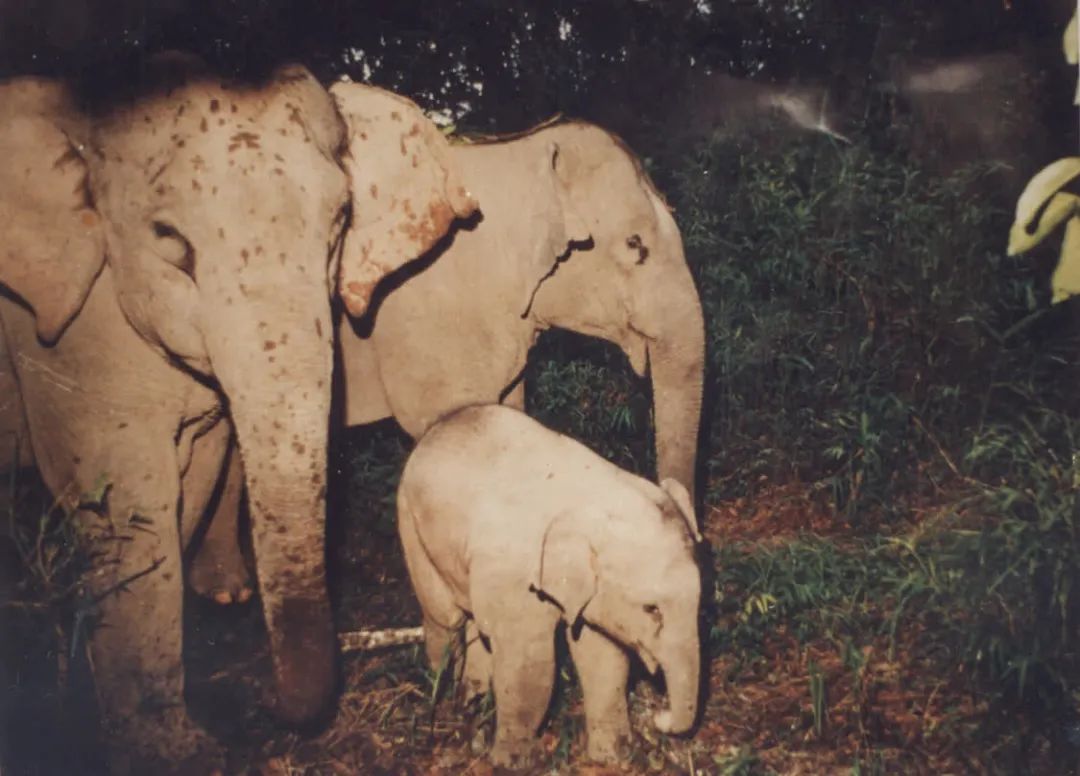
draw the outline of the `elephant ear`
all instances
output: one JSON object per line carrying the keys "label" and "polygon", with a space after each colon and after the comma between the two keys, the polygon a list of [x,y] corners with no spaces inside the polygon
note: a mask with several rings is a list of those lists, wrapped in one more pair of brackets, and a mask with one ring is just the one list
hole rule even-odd
{"label": "elephant ear", "polygon": [[[569,250],[590,242],[592,238],[590,229],[572,195],[573,179],[576,158],[567,151],[566,143],[550,140],[529,153],[538,154],[531,178],[526,179],[528,196],[534,198],[544,215],[542,219],[548,229],[537,243],[535,250],[521,253],[523,260],[522,269],[524,277],[528,279],[527,293],[522,302],[522,309],[527,312],[532,308],[538,288],[553,275],[553,266],[566,257]],[[530,148],[519,140],[523,148]]]}
{"label": "elephant ear", "polygon": [[[15,82],[0,90],[0,214],[0,282],[28,304],[35,314],[38,336],[47,343],[55,341],[82,306],[105,259],[104,233],[100,218],[90,202],[87,183],[87,167],[78,150],[52,118],[41,112],[42,106],[27,99],[26,91],[37,92],[37,97],[49,97],[42,83],[19,84]],[[22,88],[23,93],[13,95],[9,90]]]}
{"label": "elephant ear", "polygon": [[703,538],[699,531],[695,514],[688,491],[679,481],[673,478],[665,478],[660,483],[660,487],[669,497],[675,505],[686,525],[688,532],[695,542],[701,542]]}
{"label": "elephant ear", "polygon": [[326,91],[310,71],[302,65],[288,64],[278,68],[273,75],[275,99],[288,111],[290,121],[303,127],[305,134],[311,137],[326,154],[336,159],[345,148],[347,136],[343,120],[336,110],[334,101],[326,99]]}
{"label": "elephant ear", "polygon": [[566,244],[588,242],[592,237],[590,228],[574,200],[572,193],[575,179],[583,172],[581,168],[583,161],[580,151],[573,143],[561,143],[552,141],[548,146],[549,164],[554,177],[556,197],[561,212]]}
{"label": "elephant ear", "polygon": [[535,582],[529,586],[541,599],[553,603],[562,611],[566,622],[572,624],[576,622],[596,593],[598,582],[598,561],[596,552],[578,523],[585,517],[562,513],[549,524],[543,536],[538,566],[534,576]]}
{"label": "elephant ear", "polygon": [[477,209],[477,203],[466,188],[450,152],[449,142],[412,101],[378,88],[340,81],[330,88],[348,128],[346,165],[351,181],[353,218],[344,242],[337,288],[351,316],[361,316],[366,309],[376,285],[384,276],[427,252],[446,234],[455,218],[467,217]]}

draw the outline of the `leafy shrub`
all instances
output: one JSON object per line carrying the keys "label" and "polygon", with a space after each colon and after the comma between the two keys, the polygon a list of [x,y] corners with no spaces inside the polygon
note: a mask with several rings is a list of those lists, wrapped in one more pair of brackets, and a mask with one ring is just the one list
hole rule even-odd
{"label": "leafy shrub", "polygon": [[957,439],[974,423],[985,421],[1000,386],[985,378],[1013,365],[1028,372],[1049,366],[1032,347],[1032,321],[1042,316],[1034,273],[1004,257],[1005,210],[984,194],[992,168],[969,168],[944,179],[926,176],[901,160],[872,152],[868,147],[801,143],[776,156],[759,156],[753,145],[716,142],[699,147],[674,176],[674,200],[706,312],[712,412],[710,435],[728,466],[745,467],[744,476],[725,477],[739,491],[763,472],[771,479],[803,478],[826,484],[835,506],[851,520],[868,511],[895,513],[916,486],[914,476],[939,435]]}

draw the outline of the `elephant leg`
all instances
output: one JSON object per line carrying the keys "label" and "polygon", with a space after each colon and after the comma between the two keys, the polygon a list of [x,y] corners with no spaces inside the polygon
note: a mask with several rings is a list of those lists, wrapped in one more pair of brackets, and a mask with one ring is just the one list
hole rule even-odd
{"label": "elephant leg", "polygon": [[491,653],[484,643],[474,620],[471,618],[466,621],[465,632],[465,663],[463,671],[463,684],[464,700],[467,702],[478,696],[486,694],[490,688],[492,675],[492,660]]}
{"label": "elephant leg", "polygon": [[537,732],[548,707],[554,683],[555,669],[554,631],[543,618],[528,624],[520,615],[516,617],[503,618],[491,636],[493,680],[496,709],[496,730],[490,758],[494,765],[513,768],[529,766],[535,758],[538,747]]}
{"label": "elephant leg", "polygon": [[460,628],[464,615],[456,604],[451,590],[429,558],[416,532],[413,518],[409,511],[407,495],[403,493],[399,495],[398,512],[398,527],[410,580],[422,610],[426,652],[432,669],[438,672],[452,667],[460,649],[459,636]]}
{"label": "elephant leg", "polygon": [[[83,578],[84,602],[77,621],[86,623],[86,631],[76,630],[75,638],[88,633],[89,655],[114,773],[160,773],[187,763],[192,767],[211,767],[220,760],[220,747],[190,719],[185,709],[182,652],[182,560],[177,510],[180,499],[179,469],[171,438],[153,446],[148,430],[145,437],[110,438],[111,460],[105,468],[81,465],[75,483],[84,488],[107,471],[132,473],[126,479],[110,481],[102,507],[78,509],[75,514],[76,528],[92,565]],[[120,450],[123,460],[115,460]]]}
{"label": "elephant leg", "polygon": [[[191,558],[188,573],[188,583],[195,592],[222,605],[247,602],[253,594],[253,585],[239,542],[239,520],[243,491],[243,467],[232,436],[230,423],[222,422],[217,425],[223,429],[226,439],[224,478],[216,499],[211,499],[209,521],[206,530]],[[197,440],[193,449],[191,465],[184,477],[185,497],[190,480],[213,482],[221,469],[221,459],[208,454],[217,442],[205,438],[220,433],[217,427]],[[197,522],[201,514],[185,518]]]}
{"label": "elephant leg", "polygon": [[438,677],[449,671],[453,671],[459,649],[457,629],[446,627],[425,613],[422,617],[425,641],[425,648],[431,669]]}
{"label": "elephant leg", "polygon": [[590,759],[600,762],[614,762],[626,759],[629,755],[631,732],[627,703],[627,690],[629,658],[621,647],[603,634],[587,626],[581,628],[578,638],[568,638],[569,649],[582,685],[588,741],[587,754]]}

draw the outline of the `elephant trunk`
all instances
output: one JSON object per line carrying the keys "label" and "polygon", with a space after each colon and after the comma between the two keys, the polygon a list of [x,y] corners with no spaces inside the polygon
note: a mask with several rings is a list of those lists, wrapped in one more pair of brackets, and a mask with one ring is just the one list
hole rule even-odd
{"label": "elephant trunk", "polygon": [[654,716],[654,724],[662,733],[679,734],[688,731],[693,725],[697,716],[698,706],[700,674],[700,647],[696,628],[694,628],[693,638],[680,644],[667,655],[660,659],[660,664],[664,673],[668,696],[669,708],[658,711]]}
{"label": "elephant trunk", "polygon": [[653,391],[655,436],[658,479],[673,477],[684,485],[690,493],[692,503],[696,503],[695,476],[699,428],[703,394],[704,350],[704,325],[701,307],[692,278],[684,263],[680,263],[676,276],[667,281],[676,285],[670,291],[651,295],[658,300],[665,300],[665,306],[651,315],[653,325],[647,327],[653,335],[648,344],[649,364]]}
{"label": "elephant trunk", "polygon": [[[230,333],[234,343],[230,353],[227,342],[208,343],[214,370],[229,401],[245,473],[258,582],[270,644],[277,694],[277,714],[288,723],[299,724],[312,720],[325,708],[335,688],[336,642],[326,586],[324,532],[327,441],[331,393],[332,347],[329,301],[322,286],[322,294],[295,295],[291,300],[303,317],[294,316],[281,305],[267,308],[248,321],[237,321]],[[235,341],[246,343],[242,356],[237,354]],[[215,343],[221,346],[220,358],[216,358]]]}

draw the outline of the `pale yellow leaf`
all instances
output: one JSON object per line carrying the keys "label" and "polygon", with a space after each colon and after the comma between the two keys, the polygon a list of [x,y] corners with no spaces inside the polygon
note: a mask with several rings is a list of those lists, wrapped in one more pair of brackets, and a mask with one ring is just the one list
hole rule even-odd
{"label": "pale yellow leaf", "polygon": [[1051,283],[1052,289],[1052,305],[1062,301],[1074,295],[1080,294],[1080,218],[1074,217],[1066,223],[1065,236],[1062,246],[1059,262],[1053,274]]}
{"label": "pale yellow leaf", "polygon": [[1064,32],[1063,47],[1066,60],[1069,64],[1076,65],[1080,60],[1078,56],[1078,45],[1080,45],[1080,30],[1078,30],[1077,11],[1073,15]]}
{"label": "pale yellow leaf", "polygon": [[1042,210],[1033,215],[1033,220],[1027,222],[1015,221],[1010,231],[1007,254],[1013,256],[1031,250],[1050,234],[1062,223],[1080,213],[1080,197],[1066,192],[1055,193]]}
{"label": "pale yellow leaf", "polygon": [[[1063,39],[1063,47],[1066,61],[1072,65],[1078,65],[1080,61],[1080,28],[1078,28],[1078,11],[1074,13],[1066,28]],[[1080,105],[1080,78],[1078,78],[1077,86],[1074,101],[1074,105]]]}
{"label": "pale yellow leaf", "polygon": [[1028,182],[1017,203],[1014,221],[1010,230],[1008,250],[1010,256],[1030,249],[1037,244],[1062,221],[1076,212],[1077,197],[1058,190],[1080,174],[1080,157],[1069,157],[1053,162],[1038,173]]}

